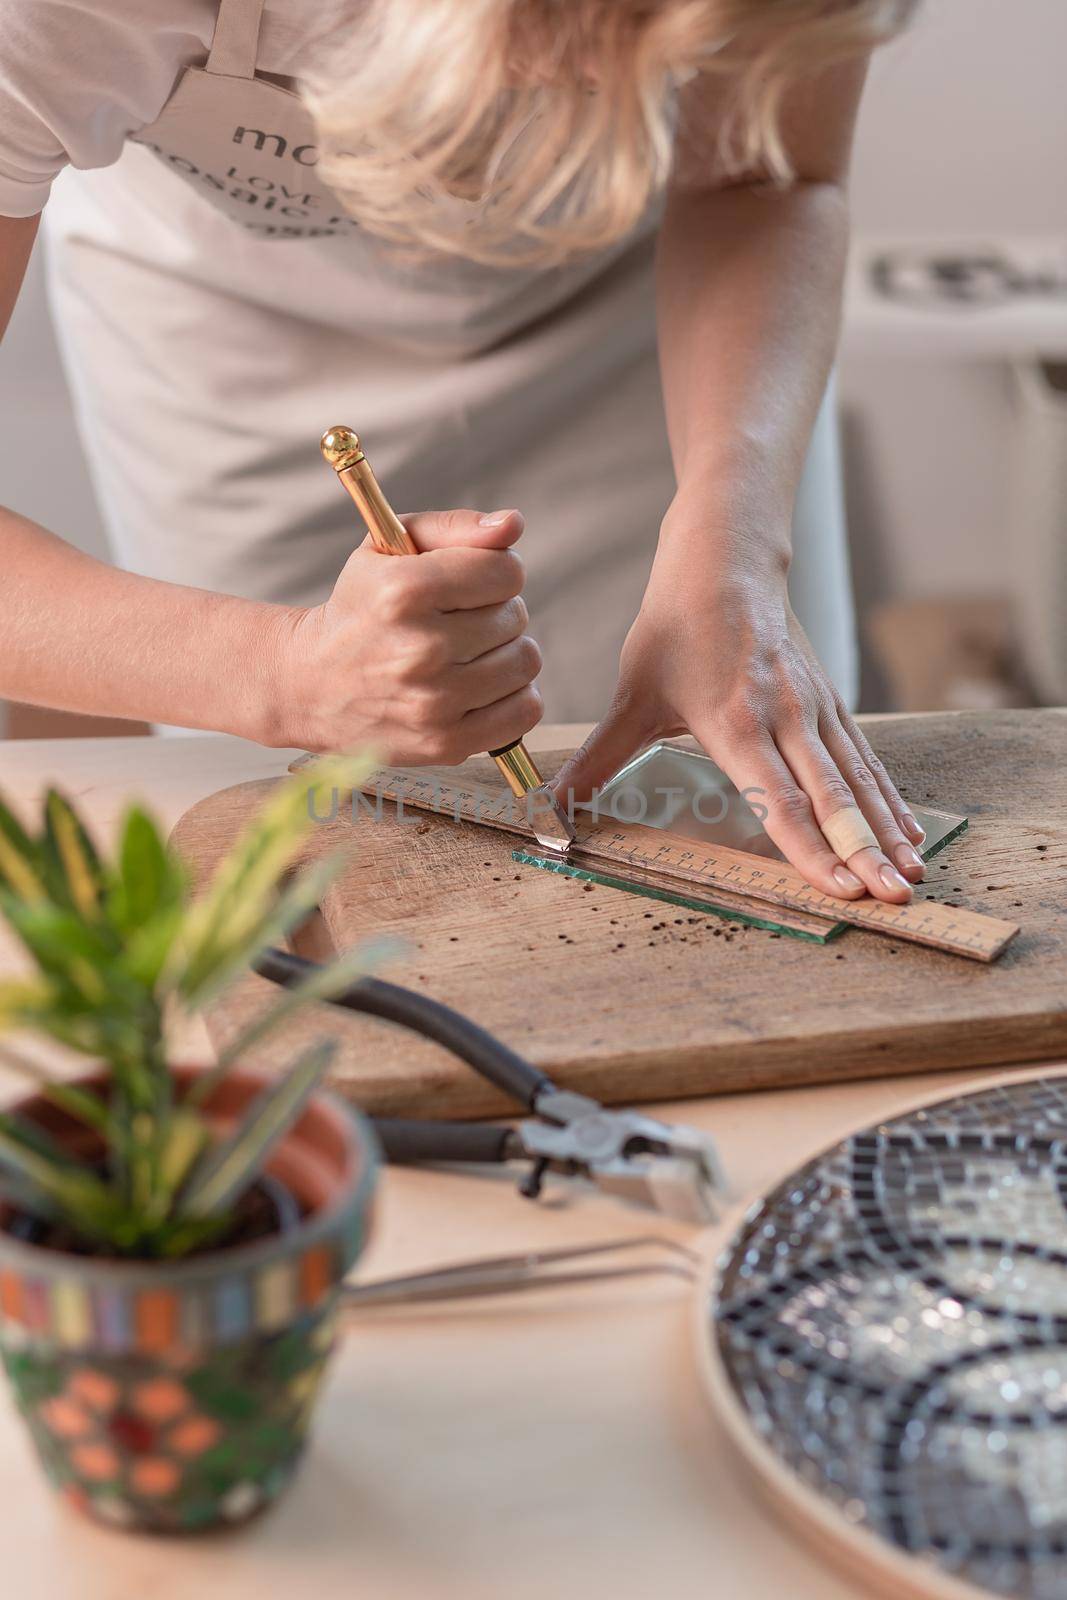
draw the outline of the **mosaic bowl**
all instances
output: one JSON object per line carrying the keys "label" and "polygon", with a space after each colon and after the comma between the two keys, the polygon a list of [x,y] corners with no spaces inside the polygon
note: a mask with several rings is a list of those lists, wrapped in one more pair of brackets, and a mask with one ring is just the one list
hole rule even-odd
{"label": "mosaic bowl", "polygon": [[1006,1081],[924,1105],[845,1138],[793,1172],[749,1210],[718,1265],[715,1282],[700,1304],[700,1343],[715,1407],[732,1438],[785,1511],[862,1575],[864,1594],[877,1579],[893,1596],[1012,1596],[1016,1600],[1065,1600],[1067,1590],[1067,1074]]}
{"label": "mosaic bowl", "polygon": [[[267,1172],[297,1198],[305,1215],[290,1228],[251,1243],[173,1263],[124,1261],[68,1254],[24,1242],[0,1230],[0,1352],[17,1403],[48,1478],[72,1504],[112,1526],[172,1534],[245,1520],[276,1498],[300,1461],[319,1386],[330,1355],[341,1281],[363,1248],[378,1169],[376,1146],[367,1124],[331,1095],[317,1094],[273,1157]],[[269,1081],[267,1076],[245,1069],[229,1074],[204,1107],[220,1133],[233,1124]],[[77,1143],[79,1126],[38,1096],[17,1107],[70,1146]],[[178,1081],[191,1081],[196,1072],[178,1069]]]}

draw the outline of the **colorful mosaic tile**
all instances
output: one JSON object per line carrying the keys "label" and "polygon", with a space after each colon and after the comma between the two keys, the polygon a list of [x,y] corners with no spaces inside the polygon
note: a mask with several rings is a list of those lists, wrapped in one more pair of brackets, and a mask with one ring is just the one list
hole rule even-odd
{"label": "colorful mosaic tile", "polygon": [[766,1452],[838,1527],[843,1543],[866,1536],[867,1553],[914,1557],[914,1592],[949,1577],[979,1591],[1026,1600],[1063,1600],[1067,1584],[1067,1075],[1048,1074],[951,1097],[854,1134],[792,1173],[751,1210],[724,1255],[706,1326],[711,1349],[756,1456]]}
{"label": "colorful mosaic tile", "polygon": [[279,1332],[255,1335],[173,1364],[166,1356],[126,1358],[73,1356],[56,1344],[4,1340],[3,1361],[19,1407],[53,1483],[81,1509],[113,1525],[173,1533],[218,1522],[242,1520],[265,1506],[287,1482],[303,1449],[310,1414],[333,1343],[335,1297]]}
{"label": "colorful mosaic tile", "polygon": [[0,1352],[18,1405],[49,1477],[72,1505],[114,1526],[173,1533],[243,1520],[273,1500],[291,1476],[303,1449],[311,1412],[330,1353],[340,1284],[363,1247],[378,1166],[375,1142],[364,1122],[331,1096],[322,1094],[304,1114],[303,1123],[317,1125],[336,1169],[331,1197],[286,1232],[177,1262],[120,1261],[48,1250],[0,1231]]}

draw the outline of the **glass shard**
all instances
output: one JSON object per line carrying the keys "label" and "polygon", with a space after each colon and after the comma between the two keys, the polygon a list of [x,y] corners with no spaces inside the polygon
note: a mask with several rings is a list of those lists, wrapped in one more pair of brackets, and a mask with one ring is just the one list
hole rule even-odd
{"label": "glass shard", "polygon": [[[574,811],[600,821],[610,820],[662,829],[680,837],[739,850],[767,859],[785,859],[761,826],[758,790],[741,794],[712,759],[706,755],[662,741],[650,747],[625,766],[589,804],[576,806]],[[638,877],[613,875],[530,850],[513,851],[515,861],[749,925],[820,943],[836,937],[847,927],[710,888],[682,894]],[[967,828],[967,819],[915,806],[911,808],[927,835],[919,853],[928,861]]]}

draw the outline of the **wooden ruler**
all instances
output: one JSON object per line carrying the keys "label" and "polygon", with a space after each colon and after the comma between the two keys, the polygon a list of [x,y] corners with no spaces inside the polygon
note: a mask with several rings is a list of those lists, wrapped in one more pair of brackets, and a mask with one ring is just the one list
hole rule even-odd
{"label": "wooden ruler", "polygon": [[[835,922],[843,922],[985,962],[994,961],[1019,930],[1016,923],[918,898],[903,906],[866,897],[853,901],[836,899],[810,886],[798,871],[787,864],[726,847],[697,843],[642,824],[585,820],[580,812],[576,821],[577,837],[563,864],[669,890],[686,884],[712,893],[718,890]],[[521,836],[531,847],[523,852],[531,861],[545,857],[532,834],[523,804],[505,791],[492,791],[440,779],[415,769],[382,769],[366,786],[359,806],[372,810],[383,801],[395,802],[400,810],[430,811],[463,822],[494,827]]]}

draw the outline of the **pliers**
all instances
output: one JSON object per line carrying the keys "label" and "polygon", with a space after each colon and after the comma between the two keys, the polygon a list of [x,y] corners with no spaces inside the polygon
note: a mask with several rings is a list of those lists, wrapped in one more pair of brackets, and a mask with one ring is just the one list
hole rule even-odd
{"label": "pliers", "polygon": [[[605,1192],[684,1221],[706,1224],[716,1218],[726,1185],[713,1138],[696,1130],[663,1122],[634,1111],[608,1109],[587,1096],[559,1089],[547,1075],[471,1020],[426,996],[377,979],[363,978],[352,984],[331,1003],[401,1025],[442,1045],[533,1114],[513,1127],[487,1123],[371,1118],[388,1161],[395,1163],[531,1163],[518,1188],[528,1198],[538,1198],[548,1172],[587,1179]],[[295,954],[271,948],[255,962],[256,972],[282,986],[296,985],[315,965]]]}

